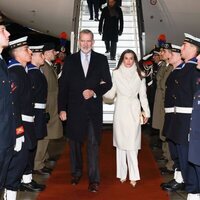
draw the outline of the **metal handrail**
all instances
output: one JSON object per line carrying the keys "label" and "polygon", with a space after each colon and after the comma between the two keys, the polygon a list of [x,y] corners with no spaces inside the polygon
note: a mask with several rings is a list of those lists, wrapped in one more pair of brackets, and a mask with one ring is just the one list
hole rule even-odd
{"label": "metal handrail", "polygon": [[138,23],[138,28],[139,40],[140,46],[141,48],[140,47],[141,58],[144,54],[145,56],[145,48],[146,50],[145,43],[145,35],[144,20],[143,16],[142,1],[140,0],[136,0],[137,15]]}
{"label": "metal handrail", "polygon": [[70,49],[71,53],[74,53],[77,49],[78,31],[79,33],[79,24],[80,18],[79,20],[80,13],[80,9],[82,1],[83,0],[79,1],[81,0],[74,0],[74,5],[73,20],[72,28],[71,37],[71,42]]}

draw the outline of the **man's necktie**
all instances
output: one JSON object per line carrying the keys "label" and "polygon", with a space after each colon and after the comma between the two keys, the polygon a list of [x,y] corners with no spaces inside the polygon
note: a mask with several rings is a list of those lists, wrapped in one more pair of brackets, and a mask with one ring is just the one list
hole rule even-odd
{"label": "man's necktie", "polygon": [[85,54],[83,62],[83,68],[85,76],[86,77],[88,69],[89,63],[88,56],[89,55]]}

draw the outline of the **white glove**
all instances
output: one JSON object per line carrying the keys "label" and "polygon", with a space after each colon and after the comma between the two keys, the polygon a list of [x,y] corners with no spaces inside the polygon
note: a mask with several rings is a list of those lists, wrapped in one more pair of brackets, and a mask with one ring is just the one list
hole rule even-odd
{"label": "white glove", "polygon": [[19,152],[21,150],[22,146],[22,144],[25,140],[24,136],[20,136],[22,137],[16,138],[16,142],[15,146],[14,151]]}

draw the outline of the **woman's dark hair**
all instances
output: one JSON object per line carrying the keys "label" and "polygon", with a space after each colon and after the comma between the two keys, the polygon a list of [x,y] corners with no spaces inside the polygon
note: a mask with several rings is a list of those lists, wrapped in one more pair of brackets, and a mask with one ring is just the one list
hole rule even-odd
{"label": "woman's dark hair", "polygon": [[121,55],[118,63],[116,68],[115,69],[115,70],[119,69],[119,68],[121,65],[124,59],[125,54],[130,53],[133,55],[134,60],[137,70],[138,74],[141,80],[143,77],[141,74],[141,71],[139,67],[139,64],[138,59],[136,54],[133,50],[129,49],[126,49]]}

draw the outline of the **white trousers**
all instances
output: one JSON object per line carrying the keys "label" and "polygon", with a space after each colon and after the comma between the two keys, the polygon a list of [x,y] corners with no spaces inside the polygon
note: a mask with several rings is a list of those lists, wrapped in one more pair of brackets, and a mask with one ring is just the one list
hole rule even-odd
{"label": "white trousers", "polygon": [[117,166],[117,178],[121,178],[119,179],[124,180],[127,178],[127,173],[129,170],[129,180],[131,180],[135,181],[140,180],[140,177],[138,165],[138,160],[137,158],[138,154],[138,150],[122,150],[118,148],[116,148],[116,154],[117,160],[116,158]]}

